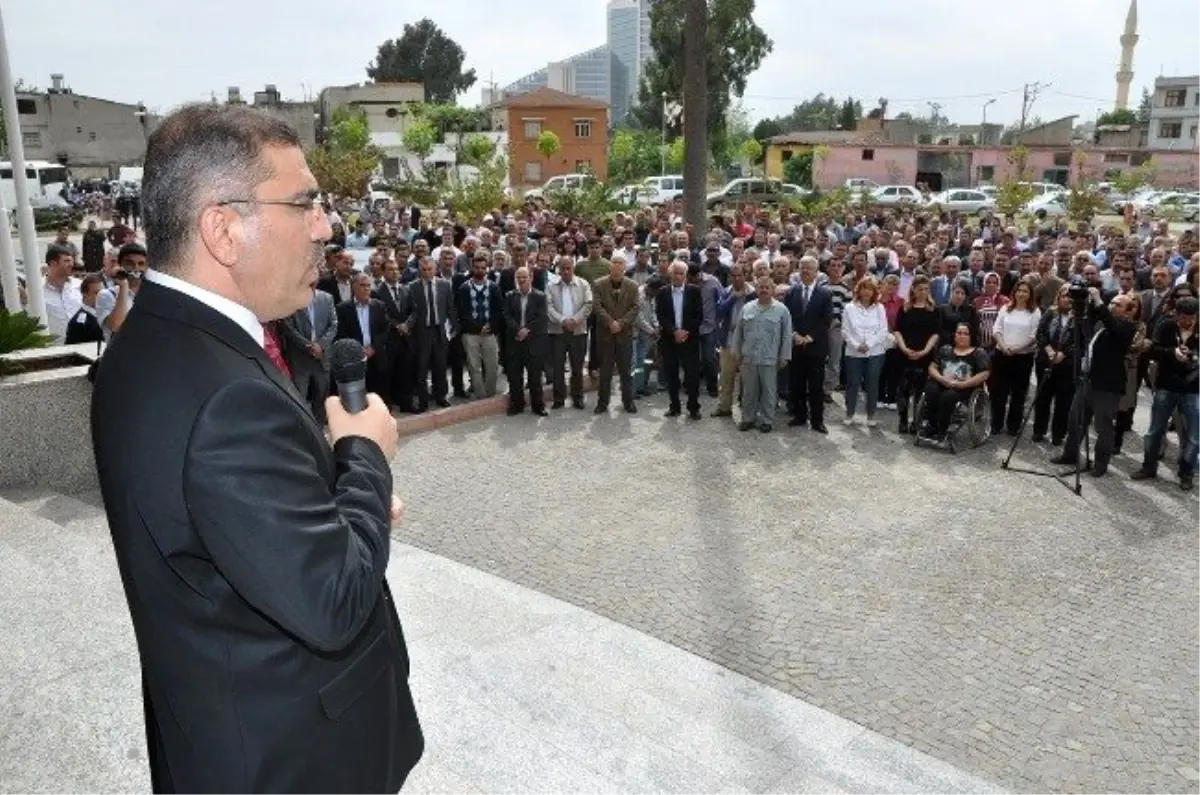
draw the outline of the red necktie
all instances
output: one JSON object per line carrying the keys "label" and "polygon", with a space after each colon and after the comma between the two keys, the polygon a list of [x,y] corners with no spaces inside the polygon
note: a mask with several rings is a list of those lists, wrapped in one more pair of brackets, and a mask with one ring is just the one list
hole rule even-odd
{"label": "red necktie", "polygon": [[263,324],[264,340],[264,347],[268,357],[279,369],[282,373],[290,379],[291,377],[291,372],[283,356],[279,340],[273,327],[269,324]]}

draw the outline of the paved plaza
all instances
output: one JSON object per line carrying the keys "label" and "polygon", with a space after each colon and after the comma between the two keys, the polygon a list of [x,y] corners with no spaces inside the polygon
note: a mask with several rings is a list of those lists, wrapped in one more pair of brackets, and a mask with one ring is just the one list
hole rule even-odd
{"label": "paved plaza", "polygon": [[[893,433],[835,426],[826,439],[805,430],[738,433],[728,421],[663,420],[661,399],[643,402],[640,414],[600,417],[568,409],[541,420],[526,416],[475,421],[404,441],[395,466],[397,490],[409,501],[407,520],[397,538],[627,625],[1014,791],[1196,792],[1198,739],[1197,499],[1169,482],[1133,484],[1124,476],[1139,463],[1131,454],[1117,459],[1111,476],[1098,482],[1085,475],[1082,499],[1050,479],[1003,472],[997,444],[954,456],[913,446]],[[1025,441],[1013,464],[1043,466],[1048,452]]]}

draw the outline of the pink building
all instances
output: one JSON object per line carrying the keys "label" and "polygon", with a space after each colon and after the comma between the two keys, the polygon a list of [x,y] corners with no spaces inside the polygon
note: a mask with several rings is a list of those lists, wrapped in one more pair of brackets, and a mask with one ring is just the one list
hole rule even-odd
{"label": "pink building", "polygon": [[[1013,177],[1016,168],[1008,161],[1009,147],[979,147],[936,145],[899,145],[880,143],[837,143],[826,145],[824,157],[814,157],[813,184],[822,189],[837,188],[852,178],[868,178],[880,184],[913,185],[924,183],[934,190],[994,183]],[[1098,181],[1151,161],[1156,169],[1155,184],[1161,187],[1197,189],[1200,176],[1195,152],[1125,149],[1093,147],[1076,149],[1064,146],[1030,146],[1026,167],[1031,180],[1071,185],[1078,180],[1080,170],[1072,166],[1076,151],[1084,156],[1082,171],[1085,179]]]}

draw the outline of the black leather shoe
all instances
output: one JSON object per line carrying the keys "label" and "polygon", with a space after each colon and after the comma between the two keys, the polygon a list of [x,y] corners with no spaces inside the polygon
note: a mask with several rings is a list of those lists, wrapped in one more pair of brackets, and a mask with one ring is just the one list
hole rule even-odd
{"label": "black leather shoe", "polygon": [[828,435],[828,430],[824,424],[815,424],[811,427],[813,431],[824,435]]}
{"label": "black leather shoe", "polygon": [[523,406],[510,406],[505,413],[509,416],[514,416],[524,413],[525,407]]}
{"label": "black leather shoe", "polygon": [[538,416],[545,417],[549,416],[548,412],[544,406],[540,406],[542,407],[534,408],[532,411],[533,414]]}
{"label": "black leather shoe", "polygon": [[584,400],[581,398],[575,398],[571,401],[574,409],[581,410],[585,408]]}
{"label": "black leather shoe", "polygon": [[669,417],[677,417],[681,415],[681,409],[678,407],[671,407],[665,414],[664,416]]}
{"label": "black leather shoe", "polygon": [[602,404],[598,404],[593,411],[594,414],[598,415],[607,413],[608,409],[606,405]]}
{"label": "black leather shoe", "polygon": [[807,418],[795,417],[788,422],[788,427],[800,427],[804,426],[808,424]]}
{"label": "black leather shoe", "polygon": [[457,389],[453,391],[454,397],[462,399],[468,399],[469,397],[468,392],[464,389]]}
{"label": "black leather shoe", "polygon": [[723,418],[732,416],[732,410],[718,409],[710,413],[710,417],[715,418]]}
{"label": "black leather shoe", "polygon": [[745,421],[738,423],[738,430],[743,432],[751,430],[754,426],[754,422]]}
{"label": "black leather shoe", "polygon": [[695,411],[689,411],[688,415],[691,420],[697,421],[702,419],[701,411],[697,410]]}
{"label": "black leather shoe", "polygon": [[1076,465],[1078,461],[1077,457],[1062,454],[1051,459],[1049,463],[1057,465]]}
{"label": "black leather shoe", "polygon": [[637,406],[631,402],[632,403],[623,404],[623,409],[626,413],[630,414],[634,414],[638,413]]}
{"label": "black leather shoe", "polygon": [[560,409],[564,408],[565,402],[560,400],[557,400],[552,402],[551,409]]}
{"label": "black leather shoe", "polygon": [[764,424],[759,427],[760,432],[764,434],[769,433],[773,430],[773,426],[769,424]]}
{"label": "black leather shoe", "polygon": [[1194,480],[1192,475],[1182,475],[1179,479],[1179,485],[1181,490],[1190,491],[1194,486]]}
{"label": "black leather shoe", "polygon": [[1036,444],[1044,443],[1046,440],[1045,434],[1036,434],[1031,437],[1031,441]]}
{"label": "black leather shoe", "polygon": [[1138,481],[1143,480],[1153,479],[1157,477],[1157,473],[1140,467],[1137,471],[1131,473],[1130,478],[1132,480]]}
{"label": "black leather shoe", "polygon": [[450,404],[449,400],[442,398],[435,401],[437,406],[444,408],[449,408]]}

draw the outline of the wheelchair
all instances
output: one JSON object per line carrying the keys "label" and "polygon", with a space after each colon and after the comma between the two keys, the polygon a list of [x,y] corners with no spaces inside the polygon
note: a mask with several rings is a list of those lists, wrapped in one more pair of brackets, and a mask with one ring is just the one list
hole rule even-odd
{"label": "wheelchair", "polygon": [[990,397],[985,385],[973,390],[966,401],[957,405],[951,418],[944,441],[939,441],[929,436],[929,423],[925,415],[926,395],[922,392],[917,402],[915,416],[917,427],[914,436],[914,445],[919,447],[923,445],[947,450],[956,454],[960,446],[960,434],[965,436],[965,444],[971,449],[978,448],[991,437],[991,416]]}

